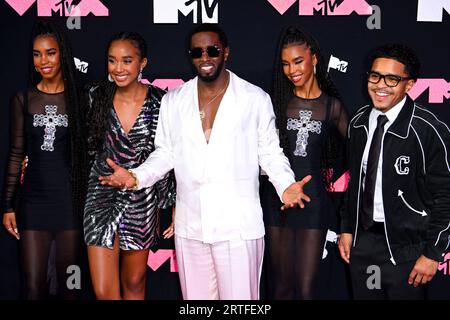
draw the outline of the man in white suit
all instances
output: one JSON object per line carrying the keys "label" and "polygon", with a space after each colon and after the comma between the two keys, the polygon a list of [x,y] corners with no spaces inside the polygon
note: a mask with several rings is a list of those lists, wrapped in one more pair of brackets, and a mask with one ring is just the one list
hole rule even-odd
{"label": "man in white suit", "polygon": [[264,248],[264,227],[258,189],[259,166],[267,173],[283,203],[283,208],[297,206],[304,207],[303,201],[311,201],[303,192],[303,185],[311,179],[309,175],[297,183],[288,161],[280,148],[275,126],[275,117],[269,95],[259,88],[240,78],[224,67],[230,52],[225,33],[216,25],[204,24],[195,28],[190,35],[190,54],[197,76],[180,87],[168,92],[162,99],[155,143],[155,150],[141,166],[128,171],[107,160],[114,172],[111,176],[101,177],[102,183],[125,189],[136,189],[151,186],[174,168],[177,184],[177,193],[175,227],[175,244],[183,299],[259,299],[259,287]]}

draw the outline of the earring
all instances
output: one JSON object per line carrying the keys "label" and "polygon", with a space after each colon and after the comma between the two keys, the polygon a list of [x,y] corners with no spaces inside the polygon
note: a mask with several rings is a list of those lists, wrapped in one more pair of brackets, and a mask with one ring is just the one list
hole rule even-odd
{"label": "earring", "polygon": [[315,76],[316,73],[316,65],[313,65],[313,72]]}
{"label": "earring", "polygon": [[39,72],[39,69],[36,67],[35,66],[35,71],[38,72]]}
{"label": "earring", "polygon": [[108,73],[108,79],[110,82],[114,82],[113,78],[112,78],[111,74]]}
{"label": "earring", "polygon": [[142,70],[143,70],[141,67],[139,74],[138,75],[138,79],[137,77],[138,82],[141,82],[142,78]]}

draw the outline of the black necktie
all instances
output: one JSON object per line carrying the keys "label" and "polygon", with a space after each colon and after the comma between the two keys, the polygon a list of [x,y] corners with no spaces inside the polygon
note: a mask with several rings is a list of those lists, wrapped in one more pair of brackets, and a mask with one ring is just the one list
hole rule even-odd
{"label": "black necktie", "polygon": [[379,157],[380,157],[381,144],[384,131],[384,125],[389,121],[385,115],[380,115],[377,119],[377,126],[373,136],[368,156],[365,179],[363,198],[361,221],[363,228],[366,230],[373,225],[373,211],[376,181]]}

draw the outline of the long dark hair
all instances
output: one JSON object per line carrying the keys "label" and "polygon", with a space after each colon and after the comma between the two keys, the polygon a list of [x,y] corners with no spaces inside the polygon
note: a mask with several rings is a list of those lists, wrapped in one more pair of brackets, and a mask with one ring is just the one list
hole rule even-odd
{"label": "long dark hair", "polygon": [[[294,26],[288,26],[282,30],[278,45],[273,74],[272,101],[276,118],[276,125],[279,130],[280,140],[280,145],[288,158],[292,157],[292,153],[289,149],[289,146],[286,127],[287,123],[286,110],[289,99],[292,97],[294,86],[283,73],[283,68],[281,58],[281,53],[283,49],[291,45],[301,45],[306,44],[312,54],[316,56],[317,60],[315,77],[322,92],[333,98],[341,100],[340,96],[336,87],[327,73],[325,61],[321,53],[318,42],[311,35],[299,28]],[[328,169],[332,168],[336,159],[337,159],[342,148],[339,138],[334,134],[329,134],[326,143],[321,159],[322,177],[328,189],[332,186],[332,173]]]}
{"label": "long dark hair", "polygon": [[[91,107],[88,116],[88,149],[91,156],[92,156],[97,152],[102,150],[110,111],[112,107],[113,100],[116,89],[116,85],[114,82],[104,81],[93,83],[86,88],[87,95],[89,94],[89,90],[95,89],[95,97],[91,102]],[[112,43],[118,40],[126,40],[128,41],[139,50],[141,59],[146,58],[147,56],[147,45],[143,37],[139,33],[135,32],[122,31],[112,36],[107,46],[106,52],[106,56]]]}
{"label": "long dark hair", "polygon": [[35,87],[42,79],[41,74],[35,70],[32,51],[33,45],[37,37],[44,36],[50,36],[54,38],[58,44],[60,55],[60,62],[64,87],[64,97],[67,109],[70,137],[71,169],[71,180],[73,211],[78,220],[81,216],[84,206],[86,191],[87,176],[86,169],[86,154],[84,134],[85,132],[83,123],[81,106],[80,101],[80,92],[75,74],[75,66],[70,43],[63,29],[53,20],[49,18],[42,18],[37,20],[31,35],[31,40],[29,82],[31,86]]}

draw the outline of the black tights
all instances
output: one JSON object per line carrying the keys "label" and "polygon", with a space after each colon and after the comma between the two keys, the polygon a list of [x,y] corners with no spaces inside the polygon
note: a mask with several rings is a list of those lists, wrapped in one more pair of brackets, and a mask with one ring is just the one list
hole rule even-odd
{"label": "black tights", "polygon": [[79,258],[81,239],[80,240],[81,232],[78,230],[65,230],[56,232],[35,230],[22,230],[20,242],[21,260],[24,276],[24,297],[29,300],[44,299],[48,296],[48,285],[47,281],[48,267],[48,262],[52,240],[55,240],[55,253],[56,269],[58,288],[58,298],[66,300],[76,299],[78,294],[76,289],[71,290],[66,286],[67,277],[72,274],[67,274],[67,266],[74,265],[80,266]]}
{"label": "black tights", "polygon": [[295,299],[310,300],[316,298],[315,288],[318,277],[320,264],[322,257],[327,230],[311,229],[294,229],[283,227],[270,226],[266,228],[266,234],[268,253],[269,298],[280,300],[290,300]]}

